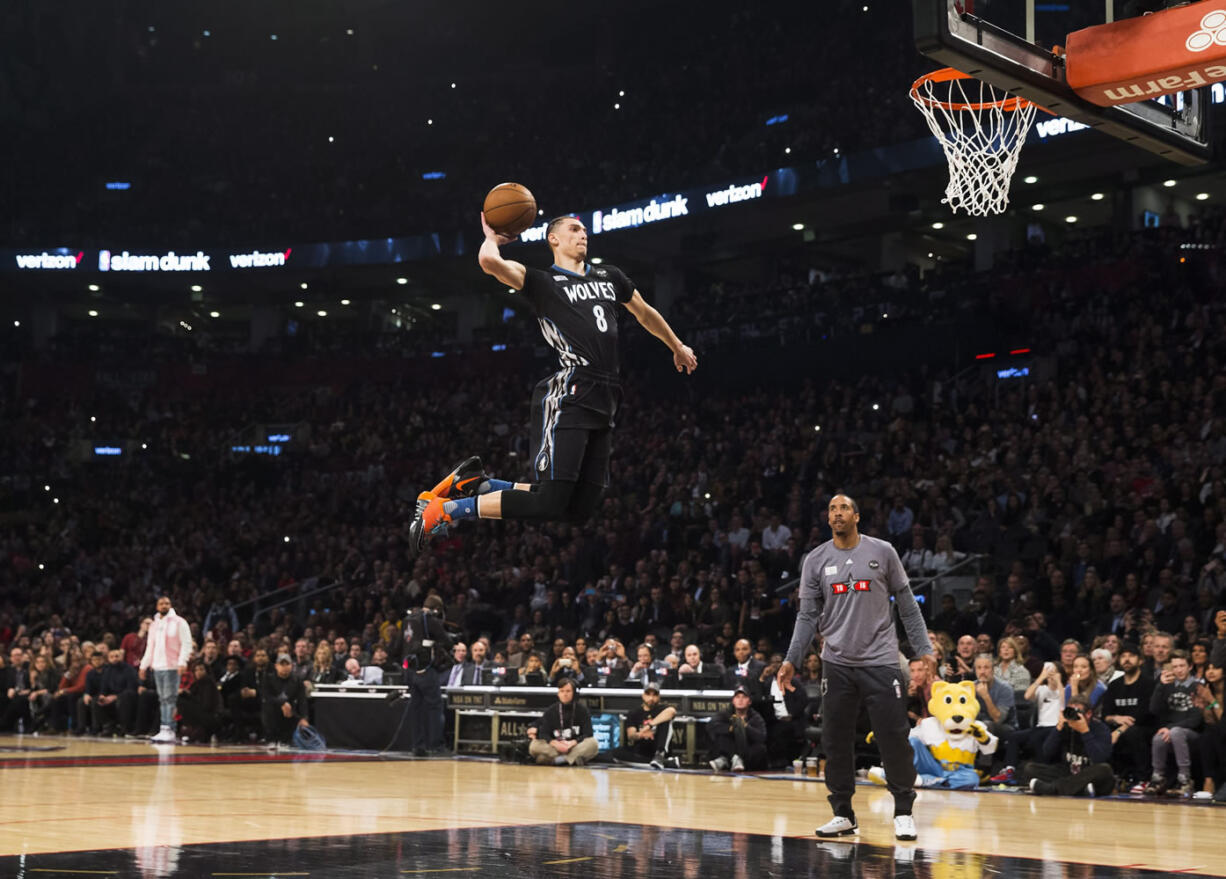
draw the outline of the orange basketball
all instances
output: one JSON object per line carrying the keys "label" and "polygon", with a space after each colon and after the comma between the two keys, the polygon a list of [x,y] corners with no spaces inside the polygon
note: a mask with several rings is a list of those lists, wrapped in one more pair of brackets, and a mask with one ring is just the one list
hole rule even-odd
{"label": "orange basketball", "polygon": [[500,184],[492,189],[485,198],[483,209],[486,221],[495,231],[503,235],[514,236],[518,235],[527,229],[535,222],[537,215],[537,204],[531,192],[524,186],[518,183],[510,182]]}

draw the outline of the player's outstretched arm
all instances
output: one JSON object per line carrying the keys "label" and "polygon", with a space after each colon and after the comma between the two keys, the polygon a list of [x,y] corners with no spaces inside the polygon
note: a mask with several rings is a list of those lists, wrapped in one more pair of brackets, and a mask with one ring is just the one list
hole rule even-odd
{"label": "player's outstretched arm", "polygon": [[678,372],[684,371],[690,375],[697,367],[697,360],[691,348],[682,343],[663,316],[653,307],[644,300],[639,292],[635,290],[632,297],[625,305],[641,326],[664,343],[673,353],[674,364]]}
{"label": "player's outstretched arm", "polygon": [[508,236],[497,233],[489,226],[482,212],[481,220],[485,238],[480,248],[478,257],[480,266],[485,273],[493,276],[511,288],[521,290],[525,282],[527,268],[521,263],[501,258],[499,247],[514,240],[516,236]]}

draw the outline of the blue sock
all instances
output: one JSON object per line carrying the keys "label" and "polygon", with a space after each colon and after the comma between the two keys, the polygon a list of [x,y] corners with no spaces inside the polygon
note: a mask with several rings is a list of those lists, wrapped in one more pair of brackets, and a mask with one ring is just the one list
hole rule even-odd
{"label": "blue sock", "polygon": [[514,489],[514,483],[497,479],[489,478],[481,484],[478,491],[481,494],[497,491],[508,491]]}
{"label": "blue sock", "polygon": [[444,509],[453,521],[468,518],[477,517],[477,497],[468,497],[454,500],[445,501],[443,505]]}

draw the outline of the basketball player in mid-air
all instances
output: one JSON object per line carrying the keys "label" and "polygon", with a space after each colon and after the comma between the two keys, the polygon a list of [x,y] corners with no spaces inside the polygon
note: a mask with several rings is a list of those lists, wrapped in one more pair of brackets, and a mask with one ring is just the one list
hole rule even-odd
{"label": "basketball player in mid-air", "polygon": [[495,232],[481,215],[485,238],[478,254],[482,270],[523,295],[536,314],[544,338],[558,355],[559,370],[536,385],[532,403],[532,453],[536,484],[514,483],[487,477],[477,456],[466,459],[433,488],[418,497],[418,511],[410,529],[410,550],[418,553],[428,540],[456,521],[472,518],[583,522],[595,513],[607,484],[612,430],[620,401],[617,305],[623,305],[645,329],[669,347],[676,370],[690,375],[698,364],[692,349],[681,342],[662,315],[644,300],[628,277],[614,266],[587,263],[587,230],[579,219],[565,215],[548,223],[546,237],[554,258],[549,270],[531,269],[501,256],[499,247],[515,239]]}

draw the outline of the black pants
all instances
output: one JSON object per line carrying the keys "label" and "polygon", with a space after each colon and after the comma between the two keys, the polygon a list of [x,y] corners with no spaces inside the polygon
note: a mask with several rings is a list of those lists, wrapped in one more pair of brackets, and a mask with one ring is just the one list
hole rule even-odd
{"label": "black pants", "polygon": [[621,763],[625,763],[648,764],[654,757],[654,752],[646,754],[636,747],[632,746],[622,746],[612,751],[610,755],[614,762]]}
{"label": "black pants", "polygon": [[765,769],[767,765],[767,750],[765,744],[754,744],[747,741],[742,745],[738,745],[735,735],[727,729],[713,730],[708,723],[708,732],[711,744],[711,753],[730,759],[735,755],[739,755],[744,763],[747,770],[758,770]]}
{"label": "black pants", "polygon": [[49,709],[49,719],[51,730],[58,732],[62,732],[68,729],[70,718],[74,718],[77,704],[83,694],[62,692],[54,696]]}
{"label": "black pants", "polygon": [[1016,730],[1003,739],[1005,746],[1005,765],[1016,767],[1020,766],[1019,757],[1024,747],[1030,756],[1038,753],[1044,740],[1051,732],[1052,726],[1038,726]]}
{"label": "black pants", "polygon": [[826,776],[830,804],[836,816],[854,818],[852,803],[855,781],[856,720],[862,704],[867,710],[887,779],[887,786],[894,798],[896,814],[910,814],[915,797],[914,785],[916,777],[912,749],[908,739],[910,728],[906,711],[906,685],[897,666],[850,667],[828,662],[823,666],[823,748],[827,757]]}
{"label": "black pants", "polygon": [[131,689],[118,694],[117,700],[107,705],[100,704],[99,698],[95,698],[91,703],[92,715],[92,726],[95,732],[100,732],[108,725],[117,725],[122,733],[132,733],[134,729],[134,718],[136,703],[136,692]]}
{"label": "black pants", "polygon": [[409,670],[406,682],[411,696],[411,748],[416,749],[436,750],[443,747],[443,701],[439,673],[432,666],[423,671]]}
{"label": "black pants", "polygon": [[1155,730],[1147,726],[1134,724],[1122,733],[1113,746],[1112,755],[1112,764],[1117,774],[1134,781],[1148,780],[1151,773],[1151,741]]}
{"label": "black pants", "polygon": [[1115,777],[1111,765],[1104,763],[1090,764],[1076,774],[1072,773],[1065,763],[1051,764],[1028,762],[1021,767],[1020,779],[1024,785],[1029,784],[1030,779],[1036,778],[1053,784],[1057,794],[1067,796],[1079,794],[1085,790],[1086,786],[1092,783],[1095,788],[1095,796],[1107,796],[1114,793]]}
{"label": "black pants", "polygon": [[1204,776],[1214,780],[1216,788],[1220,789],[1226,786],[1226,722],[1220,722],[1204,728],[1197,742],[1201,757],[1201,765]]}
{"label": "black pants", "polygon": [[269,743],[278,742],[284,744],[289,744],[297,727],[299,718],[295,716],[285,717],[280,705],[270,701],[262,707],[262,725],[265,738]]}
{"label": "black pants", "polygon": [[177,708],[183,724],[193,729],[201,739],[207,740],[219,731],[221,719],[219,711],[210,710],[188,694],[184,693],[179,695],[177,702]]}

